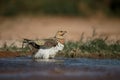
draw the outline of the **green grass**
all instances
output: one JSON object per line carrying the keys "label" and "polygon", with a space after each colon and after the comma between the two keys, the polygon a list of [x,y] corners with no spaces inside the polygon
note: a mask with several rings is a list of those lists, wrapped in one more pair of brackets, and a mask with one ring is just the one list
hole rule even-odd
{"label": "green grass", "polygon": [[[71,58],[83,57],[92,58],[115,58],[120,59],[120,40],[112,41],[108,43],[107,40],[108,39],[98,38],[91,38],[88,40],[84,42],[81,38],[80,40],[75,42],[73,41],[69,41],[65,43],[65,46],[63,51],[60,51],[58,55],[56,56],[61,56]],[[27,46],[23,48],[21,47],[22,48],[18,48],[18,47],[14,45],[14,43],[9,46],[5,45],[7,44],[5,42],[4,44],[0,49],[0,51],[4,51],[17,52],[21,52],[22,55],[30,52],[31,51],[29,47]]]}
{"label": "green grass", "polygon": [[59,55],[65,56],[63,57],[68,57],[72,58],[77,57],[81,57],[96,58],[119,58],[120,60],[120,40],[109,40],[109,36],[102,35],[104,36],[100,37],[101,36],[97,37],[95,36],[98,36],[95,28],[94,30],[93,28],[93,31],[92,36],[85,41],[84,40],[84,33],[81,34],[81,36],[80,40],[75,42],[73,41],[69,41],[65,43],[65,47],[63,51],[59,53],[62,53]]}
{"label": "green grass", "polygon": [[23,54],[28,53],[30,50],[31,49],[27,46],[26,45],[23,49],[21,45],[21,47],[17,47],[14,43],[14,42],[10,45],[8,47],[7,42],[6,42],[4,43],[3,44],[0,48],[0,51],[4,51],[17,52],[21,52]]}
{"label": "green grass", "polygon": [[87,42],[81,41],[82,40],[76,42],[70,41],[69,40],[66,44],[65,42],[65,47],[63,51],[62,50],[61,55],[62,55],[66,57],[72,57],[70,58],[79,57],[84,57],[99,58],[120,58],[120,42],[119,40],[113,41],[112,41],[108,43],[106,39],[100,38],[96,38],[94,39],[90,38],[92,39],[85,41]]}

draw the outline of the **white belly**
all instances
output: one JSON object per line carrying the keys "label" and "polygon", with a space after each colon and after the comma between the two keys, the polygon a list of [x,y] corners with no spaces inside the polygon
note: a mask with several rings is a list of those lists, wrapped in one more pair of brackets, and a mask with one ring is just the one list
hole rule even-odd
{"label": "white belly", "polygon": [[54,58],[56,54],[59,50],[63,50],[64,46],[63,44],[59,43],[57,43],[59,44],[54,47],[52,47],[48,49],[39,49],[37,53],[34,55],[34,58],[38,58],[45,59]]}

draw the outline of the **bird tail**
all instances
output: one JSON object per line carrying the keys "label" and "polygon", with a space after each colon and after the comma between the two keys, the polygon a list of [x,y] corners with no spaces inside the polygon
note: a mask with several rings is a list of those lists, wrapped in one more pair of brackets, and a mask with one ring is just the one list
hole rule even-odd
{"label": "bird tail", "polygon": [[33,47],[37,49],[40,49],[40,45],[36,44],[34,40],[26,39],[23,40],[22,49],[25,43],[27,43],[27,44],[32,46]]}
{"label": "bird tail", "polygon": [[25,39],[24,38],[23,43],[29,43],[33,42],[33,40]]}

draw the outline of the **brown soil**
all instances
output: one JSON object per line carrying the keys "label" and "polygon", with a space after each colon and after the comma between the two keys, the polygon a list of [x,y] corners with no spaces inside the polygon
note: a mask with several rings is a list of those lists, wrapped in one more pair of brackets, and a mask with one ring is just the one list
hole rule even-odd
{"label": "brown soil", "polygon": [[[110,54],[106,55],[102,54],[93,53],[89,54],[85,55],[87,54],[81,54],[78,56],[75,57],[83,57],[86,58],[84,57],[89,58],[93,58],[102,59],[107,58],[116,59],[120,59],[120,54]],[[32,55],[33,52],[32,51],[30,52],[24,53],[18,52],[4,51],[0,51],[0,58],[7,58],[18,57],[25,56]],[[58,55],[61,56],[63,55]],[[72,57],[72,56],[71,55],[71,57]],[[73,56],[73,58],[74,58],[74,57]]]}
{"label": "brown soil", "polygon": [[5,51],[0,51],[0,58],[11,58],[9,57],[13,58],[11,57],[17,57],[24,56],[31,55],[30,51],[29,53],[22,54],[24,53],[19,52],[15,52]]}
{"label": "brown soil", "polygon": [[5,51],[1,51],[0,54],[0,58],[3,57],[14,57],[21,56],[19,54],[21,53],[15,52],[11,52]]}

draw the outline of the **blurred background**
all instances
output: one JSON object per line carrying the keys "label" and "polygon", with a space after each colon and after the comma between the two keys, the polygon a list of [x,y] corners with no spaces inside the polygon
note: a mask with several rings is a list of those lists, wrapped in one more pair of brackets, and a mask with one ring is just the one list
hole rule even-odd
{"label": "blurred background", "polygon": [[120,30],[120,0],[0,0],[0,39],[13,39],[32,38],[32,39],[39,38],[44,38],[53,37],[55,33],[59,30],[65,30],[69,32],[69,34],[67,38],[69,40],[79,40],[80,37],[83,32],[84,32],[86,36],[91,36],[92,32],[93,32],[93,28],[96,29],[97,32],[101,34],[111,36],[115,38],[119,38]]}
{"label": "blurred background", "polygon": [[97,14],[100,12],[103,13],[108,16],[108,15],[111,16],[118,16],[116,17],[120,16],[120,0],[1,0],[0,3],[0,15],[3,16],[13,16],[23,14],[32,14],[34,15],[39,14],[56,15],[65,15],[69,16],[67,15],[76,16],[89,16]]}

